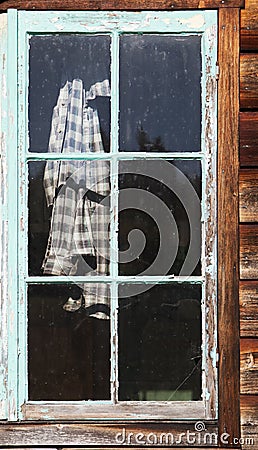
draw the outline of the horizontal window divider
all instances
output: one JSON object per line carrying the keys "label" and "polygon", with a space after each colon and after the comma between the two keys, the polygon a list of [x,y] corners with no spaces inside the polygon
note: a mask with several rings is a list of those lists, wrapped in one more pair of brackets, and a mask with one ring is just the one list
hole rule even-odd
{"label": "horizontal window divider", "polygon": [[[40,20],[38,12],[32,11],[19,11],[19,17],[23,26],[22,31],[29,34],[36,33],[81,33],[85,34],[90,33],[110,33],[119,31],[121,33],[137,33],[141,32],[154,33],[165,33],[174,34],[184,32],[188,34],[192,33],[196,34],[204,33],[209,24],[213,24],[214,19],[213,11],[173,11],[171,16],[171,11],[153,11],[149,10],[143,11],[102,11],[102,21],[99,20],[98,11],[77,11],[73,13],[73,20],[71,20],[71,14],[66,11],[60,11],[41,11],[40,16]],[[200,17],[206,19],[198,22],[198,31],[196,28],[196,18]],[[186,22],[182,22],[182,15]],[[191,20],[193,16],[195,20]]]}
{"label": "horizontal window divider", "polygon": [[55,406],[58,407],[66,405],[85,406],[93,406],[106,405],[110,405],[114,406],[114,403],[110,400],[94,400],[88,399],[90,400],[77,400],[79,401],[73,400],[63,400],[59,401],[55,400],[30,400],[26,401],[26,405],[36,405],[40,406],[45,405]]}
{"label": "horizontal window divider", "polygon": [[118,159],[172,159],[184,159],[188,160],[197,159],[201,159],[206,155],[202,152],[162,152],[158,153],[154,152],[153,153],[143,152],[120,152],[116,155],[118,155]]}
{"label": "horizontal window divider", "polygon": [[174,405],[179,403],[182,404],[203,404],[203,400],[175,401],[174,400],[168,401],[128,401],[124,401],[112,402],[112,400],[94,400],[88,399],[90,400],[78,400],[80,401],[72,400],[63,400],[59,401],[55,400],[28,400],[25,405],[53,405],[58,407],[64,405],[77,405],[86,406],[90,405],[91,406],[112,405],[113,407],[117,405],[126,406],[140,406],[157,405],[155,404],[164,405]]}
{"label": "horizontal window divider", "polygon": [[144,408],[144,406],[148,407],[149,406],[153,406],[157,405],[165,407],[166,406],[170,407],[174,405],[176,407],[177,404],[184,405],[182,404],[189,405],[202,405],[204,404],[202,400],[176,401],[170,400],[172,401],[122,401],[112,402],[112,400],[88,400],[78,400],[80,401],[72,400],[68,401],[42,400],[37,401],[35,400],[28,400],[25,405],[51,406],[55,406],[59,408],[66,405],[73,406],[81,406],[94,407],[99,408],[103,406],[111,406],[113,409],[120,406],[125,407],[137,406]]}
{"label": "horizontal window divider", "polygon": [[47,153],[26,153],[26,160],[29,161],[61,160],[110,160],[114,158],[120,160],[157,159],[171,159],[169,160],[178,159],[190,160],[194,159],[200,160],[205,157],[205,152],[166,152],[158,153],[136,152],[114,152],[112,153]]}
{"label": "horizontal window divider", "polygon": [[46,152],[44,153],[27,153],[25,157],[27,161],[31,161],[60,160],[60,161],[65,160],[63,161],[70,160],[96,160],[98,159],[103,160],[110,159],[110,157],[111,153],[51,153]]}
{"label": "horizontal window divider", "polygon": [[110,283],[115,282],[120,283],[133,283],[137,284],[146,283],[156,285],[156,284],[177,283],[198,284],[202,284],[205,280],[205,278],[201,276],[175,276],[171,275],[163,276],[142,276],[139,275],[135,276],[119,276],[115,277],[107,276],[32,276],[25,279],[26,283],[31,284],[58,284],[81,283]]}

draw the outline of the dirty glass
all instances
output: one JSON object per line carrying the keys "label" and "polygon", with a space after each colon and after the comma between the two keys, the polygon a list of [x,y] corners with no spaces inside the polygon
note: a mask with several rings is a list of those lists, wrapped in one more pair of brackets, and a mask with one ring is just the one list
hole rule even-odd
{"label": "dirty glass", "polygon": [[[81,79],[86,94],[95,83],[110,79],[110,37],[102,35],[53,34],[44,36],[31,36],[29,43],[29,108],[28,112],[29,126],[29,150],[33,152],[47,152],[48,148],[53,110],[56,105],[61,88],[66,85],[67,81],[71,82],[76,79]],[[102,140],[104,151],[109,152],[110,137],[110,98],[103,96],[97,96],[96,99],[87,99],[87,106],[98,112]]]}
{"label": "dirty glass", "polygon": [[[133,159],[131,155],[118,153],[118,174],[115,173],[117,158],[110,155],[111,107],[117,104],[110,96],[111,37],[106,35],[56,33],[49,35],[32,35],[29,40],[28,141],[30,151],[41,155],[30,154],[26,169],[28,180],[28,277],[40,277],[28,280],[28,385],[29,400],[69,401],[84,400],[112,400],[110,387],[111,357],[113,368],[118,356],[118,371],[119,401],[152,401],[201,400],[201,284],[189,282],[149,285],[143,276],[201,276],[201,231],[202,169],[200,160],[167,159]],[[119,142],[113,152],[201,152],[201,38],[197,34],[190,36],[151,34],[120,34],[119,39],[119,130],[112,142]],[[118,288],[118,330],[115,330],[114,306],[117,300],[111,297],[109,282],[105,277],[112,273],[113,288]],[[116,276],[141,276],[140,281],[123,284]],[[118,331],[118,355],[111,355],[111,342]],[[110,260],[111,235],[114,249],[119,248],[118,260]],[[115,190],[111,192],[111,185],[118,189],[118,204]],[[94,274],[103,277],[94,282]],[[109,229],[112,224],[118,232]],[[77,276],[90,278],[78,280]]]}
{"label": "dirty glass", "polygon": [[41,275],[88,275],[92,274],[105,275],[109,273],[109,231],[110,215],[109,196],[110,192],[109,167],[109,162],[104,160],[79,161],[70,160],[66,161],[33,161],[28,163],[29,190],[28,195],[28,271],[30,276]]}
{"label": "dirty glass", "polygon": [[130,401],[154,401],[199,400],[201,396],[201,286],[171,285],[149,286],[141,284],[137,286],[138,294],[132,293],[132,285],[120,285],[119,317],[119,399]]}
{"label": "dirty glass", "polygon": [[[103,319],[107,318],[108,305],[87,305],[87,293],[91,290],[91,285],[58,284],[54,285],[32,285],[28,287],[28,366],[29,388],[29,400],[110,400],[110,320],[100,320],[100,313]],[[103,292],[103,285],[95,285],[99,292]],[[100,304],[103,300],[100,294],[97,300]],[[86,300],[81,301],[82,294]],[[73,304],[74,312],[70,311]],[[109,290],[108,285],[104,288]]]}
{"label": "dirty glass", "polygon": [[132,160],[119,162],[119,171],[119,275],[201,275],[200,257],[201,253],[201,187],[202,183],[201,168],[201,162],[195,160],[179,161],[149,160],[139,161]]}
{"label": "dirty glass", "polygon": [[167,152],[189,151],[193,152],[200,151],[201,141],[200,137],[201,129],[201,37],[197,35],[193,36],[163,35],[130,35],[126,34],[120,37],[120,126],[119,145],[120,151]]}

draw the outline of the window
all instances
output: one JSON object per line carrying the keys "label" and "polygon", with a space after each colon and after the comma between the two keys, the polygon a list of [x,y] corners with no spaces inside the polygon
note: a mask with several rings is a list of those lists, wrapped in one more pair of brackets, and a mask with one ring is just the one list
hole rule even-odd
{"label": "window", "polygon": [[19,38],[8,45],[18,57],[18,76],[14,63],[9,63],[8,82],[19,86],[18,93],[9,91],[12,109],[18,106],[8,144],[9,172],[9,239],[8,258],[10,307],[13,313],[9,339],[15,349],[9,359],[10,372],[8,382],[11,420],[104,419],[138,420],[165,419],[213,419],[217,417],[216,244],[216,162],[217,148],[216,105],[217,11],[116,13],[104,12],[22,12],[9,11],[9,33],[17,26]]}

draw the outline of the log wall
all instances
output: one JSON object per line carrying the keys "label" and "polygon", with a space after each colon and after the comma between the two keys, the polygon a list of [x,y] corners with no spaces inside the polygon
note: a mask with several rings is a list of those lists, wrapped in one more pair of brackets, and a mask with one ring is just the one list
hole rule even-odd
{"label": "log wall", "polygon": [[248,438],[255,438],[255,445],[243,444],[244,449],[253,449],[258,447],[258,4],[257,0],[246,0],[245,7],[241,12],[240,96],[240,142],[239,146],[240,156],[239,187],[240,257],[240,285],[239,289],[240,307],[240,332],[241,338],[240,361],[241,368],[240,373],[241,411],[242,436]]}
{"label": "log wall", "polygon": [[[241,10],[240,65],[240,101],[239,122],[240,126],[239,147],[240,166],[239,171],[239,244],[240,275],[239,293],[240,309],[240,333],[241,337],[240,360],[241,369],[240,374],[241,414],[242,436],[255,439],[255,445],[245,443],[242,448],[246,450],[252,450],[258,447],[258,0],[245,0],[245,8]],[[46,8],[51,4],[59,4],[60,2],[36,0],[32,2],[23,2],[19,0],[10,1],[5,0],[0,3],[0,10],[4,11],[8,7]],[[104,1],[107,9],[124,9],[126,4],[130,8],[129,1],[97,0],[93,7],[103,7]],[[175,7],[180,8],[180,0],[173,1],[156,1],[157,9],[164,8],[165,2],[168,8]],[[196,4],[190,0],[191,5],[197,7],[208,7],[209,1],[200,2],[196,0]],[[65,2],[67,9],[76,9],[78,0]],[[144,9],[149,2],[139,0],[139,4]],[[85,9],[91,5],[91,10],[93,2],[85,1]]]}

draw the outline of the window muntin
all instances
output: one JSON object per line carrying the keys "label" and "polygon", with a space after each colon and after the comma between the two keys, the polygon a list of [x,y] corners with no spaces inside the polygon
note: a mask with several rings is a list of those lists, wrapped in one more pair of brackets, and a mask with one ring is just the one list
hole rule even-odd
{"label": "window muntin", "polygon": [[[209,120],[211,119],[215,123],[214,113],[216,109],[210,107],[209,101],[214,99],[214,92],[207,95],[206,81],[208,85],[209,77],[215,77],[216,44],[215,33],[215,29],[216,17],[215,13],[197,12],[202,15],[200,21],[188,22],[192,14],[183,14],[186,25],[182,25],[176,13],[169,17],[165,14],[160,14],[163,19],[162,25],[158,25],[156,16],[151,13],[147,17],[147,22],[141,23],[142,31],[154,33],[161,32],[171,33],[171,28],[173,28],[173,32],[180,32],[191,35],[195,33],[202,37],[202,67],[205,67],[204,74],[201,81],[202,87],[202,105],[206,120],[202,122],[202,151],[195,154],[194,158],[202,162],[203,175],[210,174],[210,169],[215,170],[215,151],[213,155],[212,153],[215,149],[215,138],[212,147],[212,141],[211,137],[216,138],[215,127],[210,136],[206,133]],[[118,68],[118,49],[119,33],[117,33],[117,22],[112,22],[112,18],[106,15],[106,19],[109,24],[112,38],[111,49],[111,85],[112,89],[111,102],[111,179],[113,183],[112,187],[114,194],[111,198],[111,208],[118,206],[118,197],[117,184],[113,179],[113,175],[117,176],[118,160],[124,158],[122,153],[118,157],[118,121],[119,103],[117,94],[119,77]],[[213,339],[214,335],[214,329],[210,329],[212,338],[207,334],[204,327],[202,327],[203,339],[203,370],[205,374],[203,378],[203,401],[196,402],[195,417],[214,417],[214,406],[209,403],[210,392],[214,387],[215,378],[213,373],[209,382],[206,381],[213,370],[214,366],[211,361],[215,348]],[[162,282],[166,281],[171,284],[183,281],[187,283],[201,283],[203,295],[202,303],[214,301],[215,292],[214,269],[211,254],[214,255],[214,240],[211,239],[212,245],[208,252],[202,246],[202,261],[209,262],[208,259],[212,262],[207,271],[207,264],[203,269],[204,276],[184,279],[175,277],[163,277]],[[53,33],[60,25],[58,21],[65,19],[65,31],[75,33],[81,27],[81,31],[85,31],[84,25],[80,21],[83,16],[79,13],[75,19],[73,16],[73,24],[66,21],[65,16],[57,19],[57,25],[52,26],[56,19],[55,15],[46,13],[46,21],[47,25],[43,31]],[[21,49],[25,48],[25,56],[27,53],[27,39],[30,34],[42,33],[41,25],[35,21],[32,28],[30,20],[24,16],[24,23],[21,19]],[[117,266],[111,266],[110,279],[106,278],[105,282],[111,281],[111,291],[114,298],[118,299],[117,292],[118,286],[125,281],[122,276],[118,280]],[[114,358],[111,364],[112,394],[112,399],[115,400],[117,395],[117,388],[118,374],[115,364],[116,360]],[[206,194],[207,185],[211,180],[204,181],[204,176],[202,191],[203,195],[202,212],[202,220],[209,218],[208,205]],[[25,115],[20,120],[20,137],[23,142],[22,148],[25,149],[27,144],[26,132],[24,132],[26,125]],[[118,243],[114,238],[116,235],[116,228],[111,226],[111,252],[113,256],[118,253]],[[92,13],[92,21],[87,26],[87,32],[94,33],[103,32],[103,27],[97,27],[95,21],[95,17]],[[111,334],[117,327],[118,320],[117,309],[117,300],[113,302],[114,313],[111,320]],[[215,317],[215,312],[213,308],[203,307],[202,319],[203,325],[211,316]],[[29,285],[44,282],[49,282],[49,278],[30,276],[26,281]],[[176,155],[172,153],[168,156],[173,160],[192,159],[192,155],[188,153],[182,154],[179,151]],[[20,359],[20,369],[22,374],[21,381],[26,375],[26,355],[24,352]],[[21,325],[20,330],[24,330],[25,311],[23,303],[21,307],[20,321]],[[28,161],[39,159],[36,154],[24,152],[23,156]],[[202,227],[202,236],[204,237],[206,233],[211,228],[211,224],[208,219]],[[144,279],[145,284],[152,283],[161,283],[160,277],[153,276],[151,279]],[[112,354],[118,355],[118,342],[111,339],[112,345]],[[138,14],[126,18],[132,20],[134,16],[135,20],[135,31],[139,29],[139,22],[140,16]],[[180,418],[180,414],[173,412],[173,406],[169,404],[168,412],[170,409],[169,417],[176,417]],[[24,405],[23,411],[24,417],[29,417],[30,404]],[[21,398],[26,398],[26,391],[23,386],[27,386],[21,382],[20,387]],[[121,19],[121,32],[132,31],[132,26],[129,31],[124,21]],[[23,71],[21,74],[21,84],[27,89]],[[152,152],[150,160],[155,160],[155,158],[163,158],[163,155],[156,155]],[[82,277],[81,281],[79,278],[71,281],[93,282],[87,279],[87,277]],[[208,65],[208,57],[209,51],[212,55],[213,64]],[[44,160],[49,158],[48,154],[42,153],[40,159]],[[59,279],[52,278],[52,283],[67,281]],[[126,277],[126,281],[135,283],[134,278]],[[21,240],[20,247],[25,249],[25,241]],[[133,157],[128,152],[125,159],[130,159]],[[205,275],[208,273],[212,274],[212,281]],[[23,101],[24,97],[20,98],[20,106],[24,106]],[[205,395],[205,389],[209,384],[209,389],[207,395]],[[23,291],[25,285],[21,282],[20,285]],[[208,344],[209,351],[205,350],[205,344]],[[182,417],[187,418],[187,412],[184,412]],[[21,271],[21,280],[23,280],[24,272]],[[90,411],[90,405],[87,403],[87,411]],[[118,417],[121,413],[118,407],[117,411]],[[213,200],[215,190],[211,191]],[[139,154],[139,159],[143,159],[143,155]],[[151,413],[148,414],[144,417],[151,417]],[[52,416],[58,417],[58,412]],[[203,13],[206,17],[203,21]],[[209,46],[210,41],[214,44]],[[59,155],[58,158],[65,159]],[[212,107],[216,104],[212,102]],[[198,30],[195,28],[197,23]],[[23,26],[26,31],[24,34]],[[108,31],[108,25],[105,30]],[[24,110],[26,116],[26,107]],[[85,408],[82,406],[85,414]],[[72,158],[77,159],[74,155]],[[192,411],[190,416],[193,417]],[[86,417],[84,413],[82,417]]]}

